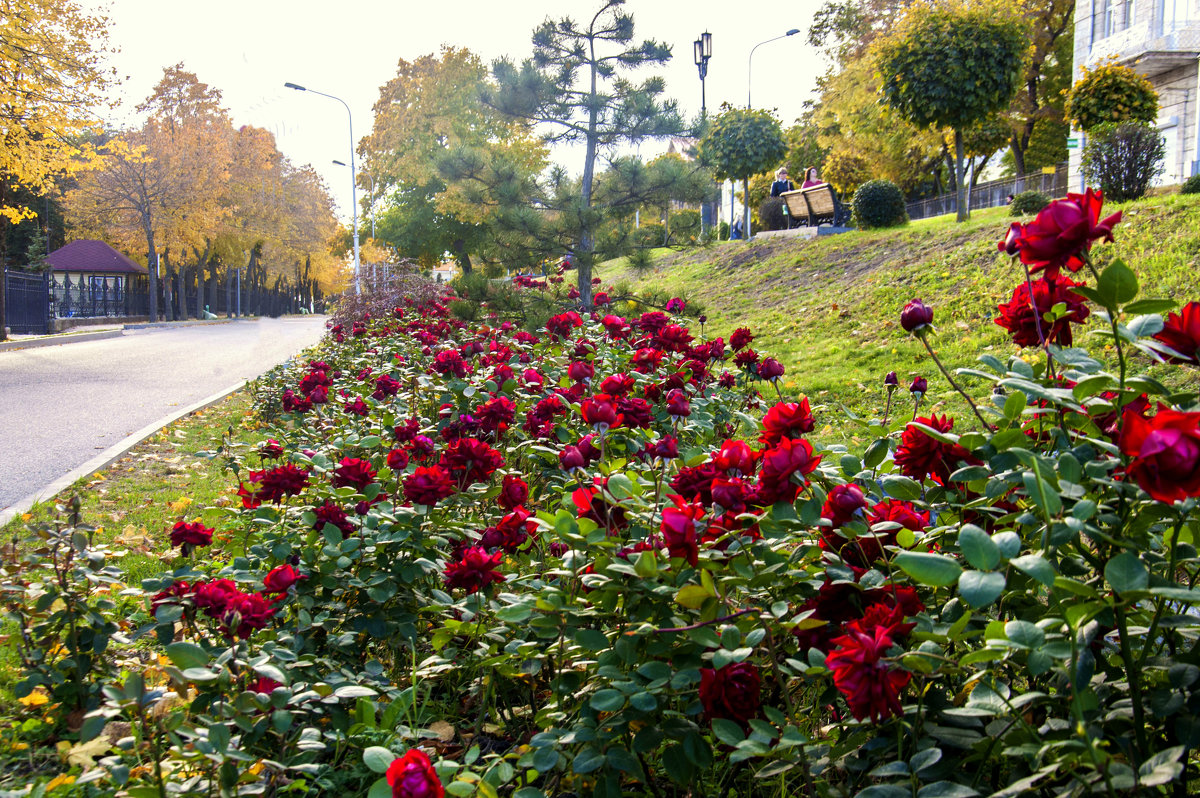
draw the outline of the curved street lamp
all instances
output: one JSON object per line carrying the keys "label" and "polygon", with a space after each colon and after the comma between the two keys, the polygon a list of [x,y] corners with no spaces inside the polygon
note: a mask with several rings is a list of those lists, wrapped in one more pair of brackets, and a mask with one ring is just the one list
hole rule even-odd
{"label": "curved street lamp", "polygon": [[354,156],[355,142],[353,134],[352,115],[348,104],[341,98],[289,82],[284,87],[296,90],[309,92],[338,101],[346,108],[348,116],[350,137],[350,167],[352,183],[352,215],[353,237],[353,266],[355,289],[356,294],[361,293],[360,276],[360,254],[357,209],[356,176]]}
{"label": "curved street lamp", "polygon": [[755,50],[761,45],[792,36],[800,32],[799,29],[794,28],[789,30],[784,34],[761,42],[757,44],[751,49],[748,60],[748,78],[747,101],[747,109],[751,109],[751,80],[752,60]]}

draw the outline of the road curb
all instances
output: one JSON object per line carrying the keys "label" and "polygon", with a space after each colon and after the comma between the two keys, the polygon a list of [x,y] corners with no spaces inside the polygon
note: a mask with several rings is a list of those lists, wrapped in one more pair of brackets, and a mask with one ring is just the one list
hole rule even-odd
{"label": "road curb", "polygon": [[105,330],[93,332],[66,334],[34,338],[25,340],[13,340],[0,342],[0,351],[4,351],[43,347],[101,340],[120,337],[124,334],[124,330]]}
{"label": "road curb", "polygon": [[0,511],[0,528],[14,518],[32,509],[35,505],[49,501],[79,480],[107,467],[125,455],[135,446],[169,425],[191,414],[215,404],[245,386],[250,381],[244,380],[183,409],[145,426],[45,487],[19,500],[14,504]]}

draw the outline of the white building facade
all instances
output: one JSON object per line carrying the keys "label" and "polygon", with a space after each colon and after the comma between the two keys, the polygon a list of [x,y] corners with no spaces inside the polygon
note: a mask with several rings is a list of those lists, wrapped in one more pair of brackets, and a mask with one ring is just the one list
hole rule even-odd
{"label": "white building facade", "polygon": [[[1148,78],[1159,94],[1159,114],[1156,124],[1165,141],[1164,172],[1157,181],[1160,185],[1177,184],[1200,171],[1200,0],[1076,0],[1074,52],[1074,78],[1079,79],[1083,66],[1094,67],[1108,60],[1131,67]],[[1082,187],[1079,176],[1081,149],[1071,149],[1070,168],[1072,189]]]}

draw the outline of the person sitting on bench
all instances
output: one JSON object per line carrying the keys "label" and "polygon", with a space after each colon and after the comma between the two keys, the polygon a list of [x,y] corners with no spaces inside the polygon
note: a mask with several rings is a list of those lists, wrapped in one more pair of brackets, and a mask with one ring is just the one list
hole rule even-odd
{"label": "person sitting on bench", "polygon": [[775,174],[776,179],[771,186],[770,197],[777,197],[781,195],[785,192],[794,190],[794,185],[788,178],[788,171],[786,166],[781,166]]}

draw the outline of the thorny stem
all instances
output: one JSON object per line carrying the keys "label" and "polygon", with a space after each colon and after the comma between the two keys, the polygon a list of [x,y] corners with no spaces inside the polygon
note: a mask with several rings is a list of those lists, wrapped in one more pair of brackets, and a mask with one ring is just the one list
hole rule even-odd
{"label": "thorny stem", "polygon": [[931,346],[929,345],[925,336],[918,336],[933,360],[941,372],[946,378],[954,389],[961,394],[975,414],[985,429],[990,431],[994,429],[992,425],[984,418],[971,398],[953,379],[949,373],[937,357]]}

